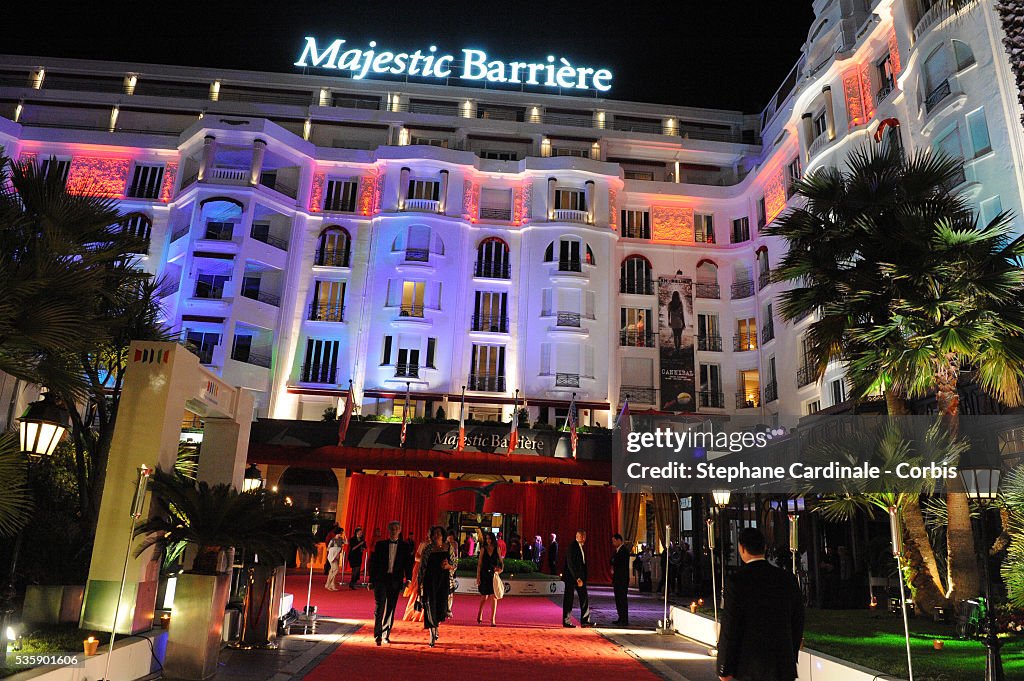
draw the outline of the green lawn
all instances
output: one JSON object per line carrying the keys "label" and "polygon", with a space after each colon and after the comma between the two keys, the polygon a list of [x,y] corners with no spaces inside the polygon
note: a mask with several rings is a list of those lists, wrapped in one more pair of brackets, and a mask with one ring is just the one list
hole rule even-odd
{"label": "green lawn", "polygon": [[[43,653],[74,653],[83,654],[83,641],[90,636],[94,636],[101,641],[101,648],[109,642],[110,633],[87,630],[81,630],[74,624],[65,624],[61,625],[41,625],[25,633],[22,650],[17,652],[9,651],[8,656],[11,660],[15,654],[27,655]],[[0,665],[0,678],[6,677],[25,669],[14,669],[6,668]]]}
{"label": "green lawn", "polygon": [[[806,613],[805,644],[808,648],[867,667],[904,678],[908,677],[902,620],[898,615],[868,610],[811,610]],[[977,640],[957,640],[953,624],[938,624],[919,616],[910,620],[911,648],[915,681],[983,681],[985,665],[985,647]],[[1003,638],[1002,657],[1007,681],[1024,681],[1024,637]],[[937,638],[946,644],[941,651],[933,650],[933,642]]]}

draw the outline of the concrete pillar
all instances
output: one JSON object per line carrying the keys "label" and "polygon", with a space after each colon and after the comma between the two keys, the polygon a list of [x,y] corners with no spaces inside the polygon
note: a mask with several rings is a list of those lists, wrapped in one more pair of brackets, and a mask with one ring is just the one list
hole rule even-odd
{"label": "concrete pillar", "polygon": [[557,181],[553,176],[548,179],[547,204],[547,216],[549,220],[554,220],[555,200],[555,192]]}
{"label": "concrete pillar", "polygon": [[[237,414],[238,403],[249,405],[248,415],[237,437],[248,441],[248,420],[251,416],[251,397],[243,396],[200,365],[198,357],[176,343],[133,342],[129,350],[129,363],[123,386],[117,423],[112,440],[80,625],[84,628],[110,631],[126,554],[138,541],[129,540],[132,525],[130,515],[140,464],[171,471],[177,458],[182,416],[186,407],[207,417],[217,418]],[[117,614],[117,631],[124,633],[134,633],[152,628],[157,593],[159,563],[153,560],[153,550],[149,549],[129,562],[121,607]],[[246,451],[222,437],[214,440],[222,445],[203,449],[209,454],[207,467],[236,470],[240,484]],[[222,457],[234,460],[213,466],[211,462]],[[147,497],[142,516],[148,516],[151,501]],[[217,454],[226,450],[229,455]]]}
{"label": "concrete pillar", "polygon": [[403,167],[400,172],[399,185],[399,191],[398,210],[404,210],[404,205],[408,195],[408,188],[411,171],[408,167]]}
{"label": "concrete pillar", "polygon": [[594,207],[595,194],[594,189],[595,185],[594,181],[587,181],[584,186],[585,194],[585,198],[587,209],[587,224],[595,224],[595,205]]}
{"label": "concrete pillar", "polygon": [[449,182],[449,171],[441,169],[440,174],[439,201],[438,213],[442,214],[446,214],[447,197]]}
{"label": "concrete pillar", "polygon": [[198,174],[198,180],[203,181],[209,171],[214,165],[217,142],[215,136],[209,135],[204,138],[204,142]]}
{"label": "concrete pillar", "polygon": [[[346,516],[347,504],[347,496],[348,478],[346,469],[338,468],[331,468],[336,477],[338,489],[335,520],[340,526],[344,521]],[[348,536],[351,536],[351,528],[346,528]]]}
{"label": "concrete pillar", "polygon": [[835,121],[834,104],[831,87],[826,85],[822,89],[822,93],[824,98],[828,137],[829,140],[834,140],[836,136],[837,130]]}
{"label": "concrete pillar", "polygon": [[254,140],[250,171],[250,185],[255,186],[259,184],[259,180],[262,170],[263,162],[267,145],[265,141],[260,139]]}
{"label": "concrete pillar", "polygon": [[810,145],[813,140],[813,113],[806,113],[802,115],[798,129],[798,137],[800,146],[801,156],[803,160],[803,165],[806,166],[809,160],[808,153]]}
{"label": "concrete pillar", "polygon": [[214,484],[226,483],[241,489],[248,451],[250,430],[253,414],[253,404],[254,398],[251,392],[240,389],[236,403],[235,414],[222,418],[209,418],[204,419],[203,439],[198,465],[198,479]]}

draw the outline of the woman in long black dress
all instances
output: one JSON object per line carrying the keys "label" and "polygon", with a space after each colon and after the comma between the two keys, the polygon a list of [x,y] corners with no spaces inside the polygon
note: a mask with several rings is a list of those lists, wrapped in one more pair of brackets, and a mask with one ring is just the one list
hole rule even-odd
{"label": "woman in long black dress", "polygon": [[349,557],[351,572],[350,589],[355,589],[360,577],[361,570],[363,565],[363,556],[367,545],[362,528],[356,528],[349,546]]}
{"label": "woman in long black dress", "polygon": [[430,529],[430,543],[422,552],[420,567],[420,588],[424,627],[430,631],[430,646],[433,647],[438,637],[438,625],[448,618],[448,601],[450,590],[450,550],[446,542],[444,527],[436,526]]}
{"label": "woman in long black dress", "polygon": [[477,583],[479,591],[482,597],[480,603],[478,613],[478,623],[482,623],[482,616],[485,603],[490,599],[493,603],[491,618],[491,627],[497,626],[495,621],[497,605],[497,600],[495,596],[493,582],[495,574],[501,574],[503,567],[503,561],[500,555],[495,537],[491,532],[485,532],[483,538],[483,547],[480,552],[477,568]]}

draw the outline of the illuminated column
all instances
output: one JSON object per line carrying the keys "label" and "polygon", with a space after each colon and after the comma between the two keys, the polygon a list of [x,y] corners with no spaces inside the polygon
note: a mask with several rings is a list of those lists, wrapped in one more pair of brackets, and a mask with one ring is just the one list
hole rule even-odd
{"label": "illuminated column", "polygon": [[[346,509],[347,493],[348,481],[347,470],[343,468],[333,468],[331,469],[335,476],[337,481],[337,498],[335,514],[335,520],[339,525],[344,522]],[[347,533],[351,536],[351,530]]]}
{"label": "illuminated column", "polygon": [[408,188],[411,171],[408,167],[403,167],[400,172],[399,187],[399,197],[398,206],[399,210],[404,210],[404,205],[408,195]]}
{"label": "illuminated column", "polygon": [[253,409],[254,395],[248,391],[238,391],[234,413],[223,418],[204,418],[203,439],[203,449],[213,455],[207,456],[200,455],[198,463],[198,479],[214,484],[229,483],[241,490],[248,449],[251,423],[253,419]]}
{"label": "illuminated column", "polygon": [[547,214],[549,220],[554,220],[555,211],[555,189],[557,181],[553,176],[548,179]]}
{"label": "illuminated column", "polygon": [[129,95],[129,96],[133,95],[138,81],[137,75],[133,74],[130,74],[125,76],[123,85],[125,94]]}
{"label": "illuminated column", "polygon": [[587,224],[595,224],[594,188],[595,184],[594,181],[587,181],[584,186],[587,211]]}
{"label": "illuminated column", "polygon": [[802,157],[805,165],[808,161],[808,154],[813,135],[813,116],[810,112],[802,115],[798,129],[798,135]]}
{"label": "illuminated column", "polygon": [[203,181],[207,173],[213,166],[215,158],[217,142],[215,136],[209,135],[204,138],[204,142],[198,175],[198,180]]}
{"label": "illuminated column", "polygon": [[446,170],[441,170],[440,173],[439,201],[438,206],[438,213],[442,214],[446,214],[446,208],[449,179],[449,172]]}
{"label": "illuminated column", "polygon": [[593,115],[594,116],[593,121],[595,129],[606,129],[607,125],[607,116],[606,112],[602,111],[595,111]]}
{"label": "illuminated column", "polygon": [[530,106],[528,113],[528,122],[533,123],[543,123],[543,108],[539,106]]}
{"label": "illuminated column", "polygon": [[263,139],[254,140],[250,171],[250,185],[254,186],[258,185],[261,172],[267,144]]}
{"label": "illuminated column", "polygon": [[834,104],[831,87],[825,85],[822,89],[822,93],[824,97],[825,109],[829,140],[834,140],[836,136],[836,130],[834,110]]}
{"label": "illuminated column", "polygon": [[465,100],[460,107],[460,115],[465,118],[476,118],[477,114],[477,103],[471,100]]}

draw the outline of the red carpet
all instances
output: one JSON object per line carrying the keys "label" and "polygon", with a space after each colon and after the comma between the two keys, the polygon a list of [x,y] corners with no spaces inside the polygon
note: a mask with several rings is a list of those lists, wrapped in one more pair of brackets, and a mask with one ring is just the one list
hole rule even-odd
{"label": "red carpet", "polygon": [[[396,621],[390,644],[377,649],[372,636],[373,596],[367,590],[328,592],[323,589],[323,577],[315,574],[312,600],[322,616],[361,621],[362,627],[305,677],[303,681],[352,681],[441,675],[446,681],[489,679],[511,674],[511,678],[549,678],[561,681],[655,681],[659,678],[617,646],[590,629],[566,629],[561,626],[561,609],[545,597],[508,597],[499,603],[496,628],[489,627],[489,609],[485,609],[485,624],[477,625],[475,621],[479,598],[471,595],[456,594],[454,605],[455,620],[442,624],[435,648],[429,648],[429,634],[420,623]],[[299,574],[289,571],[287,590],[296,594],[295,608],[300,609],[305,605],[306,580]],[[398,615],[405,609],[402,601]]]}

